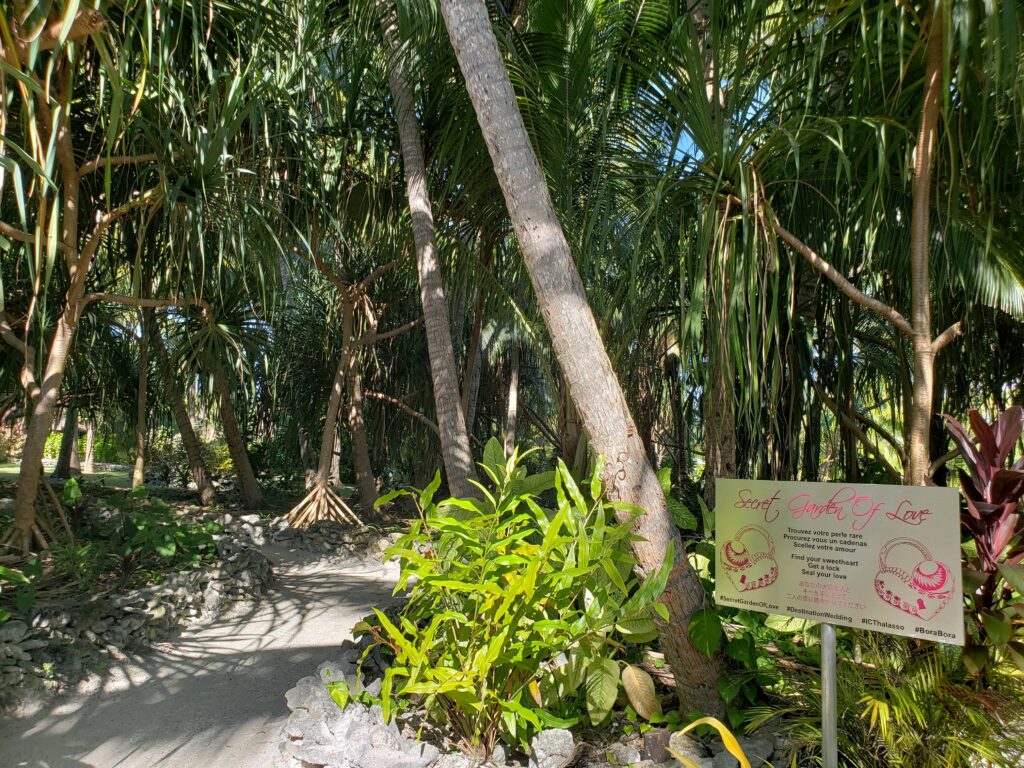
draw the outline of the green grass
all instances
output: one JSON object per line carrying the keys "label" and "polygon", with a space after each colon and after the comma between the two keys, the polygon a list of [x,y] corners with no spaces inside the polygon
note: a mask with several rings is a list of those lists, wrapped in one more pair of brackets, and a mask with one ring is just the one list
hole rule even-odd
{"label": "green grass", "polygon": [[[103,471],[83,475],[82,482],[89,485],[104,485],[105,487],[124,488],[130,488],[130,478],[129,471]],[[0,463],[0,483],[16,483],[19,471],[19,465],[12,463]],[[63,485],[63,480],[51,480],[52,484],[57,487]]]}

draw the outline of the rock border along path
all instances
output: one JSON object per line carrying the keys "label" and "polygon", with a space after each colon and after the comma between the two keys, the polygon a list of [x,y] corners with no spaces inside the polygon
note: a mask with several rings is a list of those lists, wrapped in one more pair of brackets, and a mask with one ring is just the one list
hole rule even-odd
{"label": "rock border along path", "polygon": [[274,564],[275,581],[259,604],[236,607],[208,624],[187,629],[179,636],[111,666],[108,675],[85,682],[74,694],[54,701],[33,715],[0,723],[0,765],[10,768],[200,768],[271,768],[279,758],[277,739],[289,714],[284,695],[298,679],[310,674],[350,636],[353,625],[373,607],[388,604],[398,570],[369,560],[327,558],[280,542],[262,548]]}

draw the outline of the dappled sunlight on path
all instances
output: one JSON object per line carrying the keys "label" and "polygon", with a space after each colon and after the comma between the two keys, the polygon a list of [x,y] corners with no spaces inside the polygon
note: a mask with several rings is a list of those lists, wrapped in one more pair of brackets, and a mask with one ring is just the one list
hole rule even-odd
{"label": "dappled sunlight on path", "polygon": [[62,699],[32,717],[0,725],[0,766],[7,768],[140,768],[159,765],[164,768],[259,768],[272,766],[277,754],[275,739],[288,714],[283,693],[331,655],[371,606],[389,602],[396,572],[373,564],[325,562],[307,553],[291,552],[279,546],[265,549],[275,564],[276,582],[259,604],[238,608],[206,625],[192,628],[142,654],[111,666],[110,672],[96,688]]}

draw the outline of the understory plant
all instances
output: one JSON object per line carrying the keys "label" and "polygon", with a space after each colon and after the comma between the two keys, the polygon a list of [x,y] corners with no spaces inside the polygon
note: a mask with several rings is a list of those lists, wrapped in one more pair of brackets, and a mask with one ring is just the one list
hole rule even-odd
{"label": "understory plant", "polygon": [[964,572],[965,588],[969,611],[968,640],[963,660],[974,673],[982,674],[994,664],[1009,660],[1024,672],[1024,542],[1020,517],[1021,498],[1024,494],[1024,456],[1011,464],[1012,454],[1024,429],[1024,408],[1014,406],[998,414],[992,426],[975,410],[968,412],[973,437],[958,420],[946,416],[946,426],[958,448],[967,470],[959,469],[960,489],[966,503],[960,518],[973,539],[965,548],[967,556]]}
{"label": "understory plant", "polygon": [[621,689],[636,712],[647,719],[662,714],[651,676],[637,664],[639,646],[657,638],[657,618],[668,620],[667,609],[657,601],[665,586],[673,553],[668,551],[662,569],[639,584],[633,575],[634,560],[629,553],[630,527],[615,520],[615,512],[626,508],[604,499],[598,469],[582,488],[561,461],[555,471],[527,475],[518,451],[506,460],[501,445],[494,439],[486,447],[482,467],[489,481],[475,498],[451,498],[435,502],[440,475],[424,490],[386,494],[379,504],[403,494],[413,497],[420,516],[389,552],[400,560],[401,574],[395,592],[409,591],[409,599],[395,620],[376,610],[376,620],[361,627],[394,656],[381,693],[386,718],[399,709],[422,708],[429,719],[447,725],[457,746],[479,757],[489,755],[499,739],[524,748],[535,733],[546,727],[569,727],[585,719],[596,725],[608,719]]}
{"label": "understory plant", "polygon": [[[913,640],[881,633],[840,630],[838,634],[837,693],[839,764],[845,768],[971,768],[982,764],[1017,766],[1024,749],[1024,736],[1016,726],[1024,714],[1016,671],[1004,666],[994,670],[987,686],[981,686],[964,670],[960,647]],[[777,683],[771,690],[774,702],[751,710],[750,729],[772,720],[785,738],[786,750],[777,756],[777,765],[817,765],[822,751],[820,666],[782,658],[777,669]]]}

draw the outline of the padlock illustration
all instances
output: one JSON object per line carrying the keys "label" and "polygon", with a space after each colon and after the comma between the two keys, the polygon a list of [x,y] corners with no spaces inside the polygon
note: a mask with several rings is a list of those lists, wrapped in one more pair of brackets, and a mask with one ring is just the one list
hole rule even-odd
{"label": "padlock illustration", "polygon": [[730,580],[738,591],[749,591],[765,587],[775,582],[778,576],[778,567],[774,554],[774,543],[768,532],[757,526],[749,525],[740,529],[733,538],[727,541],[722,549],[721,562]]}
{"label": "padlock illustration", "polygon": [[[881,550],[879,556],[879,570],[875,578],[875,591],[881,599],[901,611],[926,621],[934,617],[955,594],[955,578],[945,564],[933,558],[929,550],[919,541],[907,538],[899,538],[888,542]],[[899,565],[899,559],[904,559],[903,566],[917,560],[916,565],[909,571]]]}

